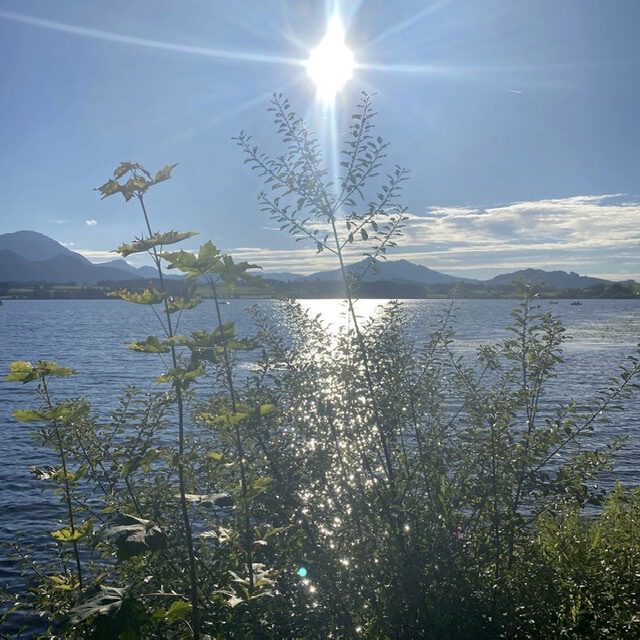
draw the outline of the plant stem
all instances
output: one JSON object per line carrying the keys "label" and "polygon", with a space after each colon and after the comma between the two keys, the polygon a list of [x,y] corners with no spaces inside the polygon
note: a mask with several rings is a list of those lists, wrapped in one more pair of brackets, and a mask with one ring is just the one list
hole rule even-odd
{"label": "plant stem", "polygon": [[[191,525],[188,510],[186,495],[184,464],[184,405],[181,383],[177,380],[174,385],[178,411],[178,471],[180,502],[188,554],[190,582],[191,623],[193,638],[199,640],[200,634],[197,576],[196,563]],[[174,336],[165,283],[159,253],[154,245],[153,255],[160,283],[161,290],[164,294],[164,307],[167,324],[167,332],[170,338]],[[142,194],[137,195],[150,237],[154,237]],[[170,348],[172,364],[175,369],[178,364],[175,345],[171,343]]]}
{"label": "plant stem", "polygon": [[[234,435],[239,458],[239,463],[241,479],[241,489],[243,508],[243,516],[245,533],[244,542],[249,581],[250,591],[252,595],[255,585],[253,566],[253,531],[250,519],[248,500],[248,487],[245,454],[243,442],[238,423],[234,421]],[[233,413],[237,413],[237,402],[229,353],[224,338],[223,323],[215,281],[209,276],[207,276],[214,298],[218,326],[222,339],[224,367],[231,400]]]}
{"label": "plant stem", "polygon": [[[75,527],[71,496],[71,491],[68,479],[66,457],[59,425],[57,419],[52,421],[56,437],[57,443],[63,471],[64,493],[68,513],[70,533],[73,539],[75,533]],[[77,542],[74,538],[72,542],[77,569],[79,590],[83,590],[83,581],[81,564]],[[53,406],[47,386],[46,377],[42,377],[42,386],[45,398],[49,409],[53,411]]]}

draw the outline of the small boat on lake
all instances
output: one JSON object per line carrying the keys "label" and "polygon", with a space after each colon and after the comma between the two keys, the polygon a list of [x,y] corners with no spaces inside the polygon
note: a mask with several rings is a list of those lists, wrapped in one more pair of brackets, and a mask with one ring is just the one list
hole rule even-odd
{"label": "small boat on lake", "polygon": [[583,303],[579,301],[574,301],[570,303],[573,306],[582,306]]}

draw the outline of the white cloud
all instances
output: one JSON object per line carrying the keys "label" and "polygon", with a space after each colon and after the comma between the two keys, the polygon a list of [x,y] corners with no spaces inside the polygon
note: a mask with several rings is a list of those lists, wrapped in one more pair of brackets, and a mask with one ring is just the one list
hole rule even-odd
{"label": "white cloud", "polygon": [[[389,252],[388,259],[404,258],[439,270],[456,272],[475,277],[488,277],[494,273],[527,267],[574,270],[591,275],[613,276],[617,273],[616,279],[640,276],[640,199],[622,194],[577,196],[557,199],[518,202],[486,208],[464,207],[431,207],[423,215],[409,214],[399,246]],[[266,271],[283,270],[306,274],[338,266],[326,252],[319,254],[312,248],[279,250],[244,247],[229,251],[240,259],[253,261],[262,265]],[[359,260],[367,247],[366,242],[347,247],[348,261]]]}
{"label": "white cloud", "polygon": [[112,251],[80,249],[75,252],[92,261],[103,261],[114,260],[120,257]]}
{"label": "white cloud", "polygon": [[[410,212],[397,248],[389,249],[388,260],[406,259],[440,271],[477,278],[487,278],[499,273],[528,267],[571,270],[584,274],[612,279],[640,279],[640,198],[616,194],[584,196],[510,203],[487,208],[461,207],[431,207],[422,216]],[[327,251],[318,254],[315,248],[300,242],[295,248],[279,249],[247,246],[225,249],[238,261],[245,260],[262,266],[265,274],[275,271],[287,271],[307,275],[319,271],[337,268],[337,260]],[[345,247],[346,262],[356,262],[371,246],[371,242],[357,242]],[[118,258],[116,254],[106,251],[80,250],[81,254],[93,260],[108,260]],[[132,256],[134,262],[143,261],[143,256]]]}
{"label": "white cloud", "polygon": [[89,226],[94,226],[98,224],[98,222],[94,219],[87,219],[86,221],[85,219],[85,224]]}

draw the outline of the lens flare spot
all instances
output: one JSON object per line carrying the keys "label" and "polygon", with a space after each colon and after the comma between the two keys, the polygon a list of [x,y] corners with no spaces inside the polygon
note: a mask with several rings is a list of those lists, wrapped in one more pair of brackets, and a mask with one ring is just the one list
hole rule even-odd
{"label": "lens flare spot", "polygon": [[306,578],[308,573],[307,568],[303,566],[300,566],[297,571],[297,575],[301,577],[302,578]]}

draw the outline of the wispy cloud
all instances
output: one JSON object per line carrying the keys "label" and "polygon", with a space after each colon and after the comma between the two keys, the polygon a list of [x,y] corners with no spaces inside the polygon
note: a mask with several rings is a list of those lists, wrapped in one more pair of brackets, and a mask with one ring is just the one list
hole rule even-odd
{"label": "wispy cloud", "polygon": [[[517,202],[487,208],[467,207],[431,207],[422,214],[410,213],[397,248],[389,251],[388,260],[406,259],[440,271],[479,278],[488,278],[497,273],[530,267],[546,269],[562,269],[616,280],[640,278],[640,198],[616,194]],[[244,260],[261,265],[265,274],[276,271],[287,271],[306,275],[338,267],[335,258],[326,251],[318,254],[314,247],[302,245],[294,248],[271,248],[243,246],[224,249],[238,261]],[[347,262],[359,261],[370,247],[370,243],[357,242],[346,247],[345,254]],[[82,255],[96,261],[115,259],[116,254],[106,251],[78,250]]]}
{"label": "wispy cloud", "polygon": [[101,250],[78,249],[74,251],[79,254],[92,261],[101,262],[107,261],[114,260],[119,257],[111,251]]}
{"label": "wispy cloud", "polygon": [[98,224],[97,220],[93,219],[88,219],[84,221],[87,226],[95,226]]}
{"label": "wispy cloud", "polygon": [[[622,194],[608,194],[517,202],[487,208],[467,207],[431,207],[422,214],[409,213],[400,247],[389,253],[389,259],[405,258],[435,269],[460,273],[474,277],[485,277],[497,272],[528,267],[573,269],[589,274],[620,278],[640,277],[640,199]],[[336,266],[326,253],[318,254],[312,249],[277,250],[247,247],[234,250],[239,258],[258,262],[268,270],[284,270],[307,274]],[[350,247],[349,258],[357,261],[365,249],[364,245]]]}

